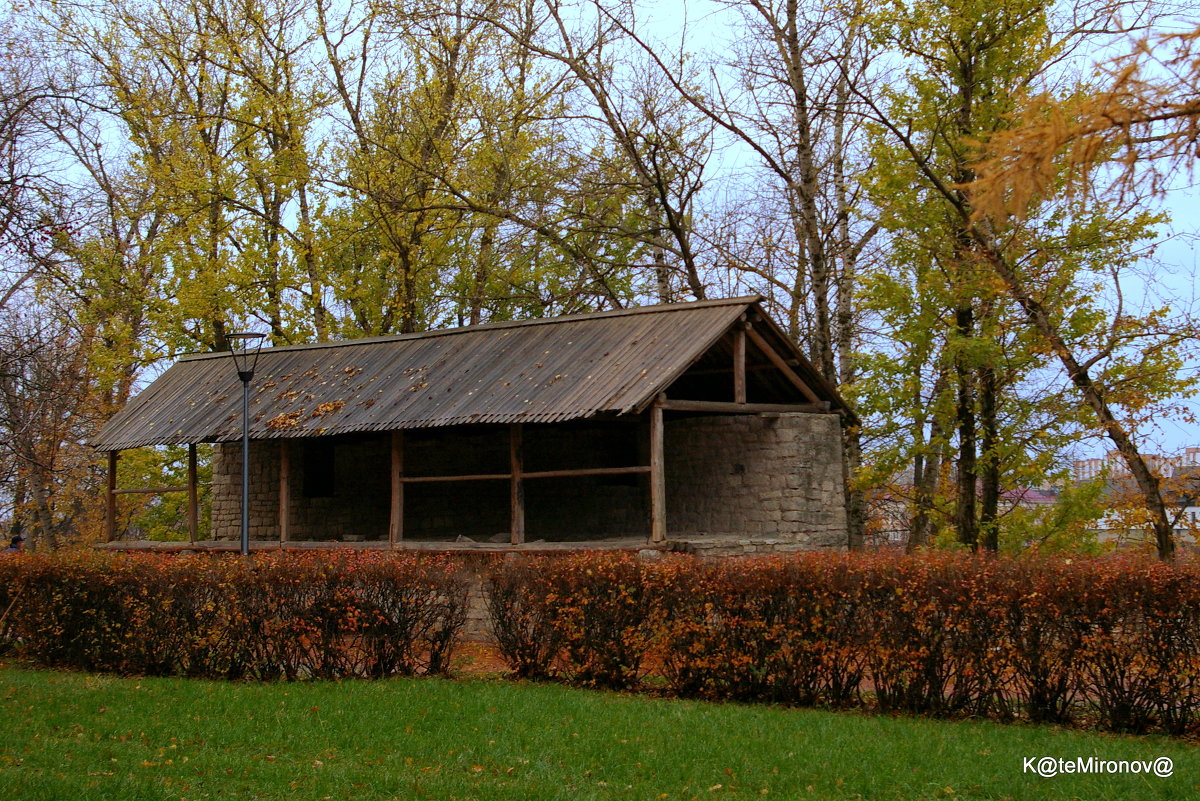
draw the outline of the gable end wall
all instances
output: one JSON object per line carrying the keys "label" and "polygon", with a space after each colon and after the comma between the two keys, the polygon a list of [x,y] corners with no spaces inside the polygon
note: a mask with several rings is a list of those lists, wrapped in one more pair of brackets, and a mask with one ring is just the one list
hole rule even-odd
{"label": "gable end wall", "polygon": [[847,537],[839,418],[832,414],[799,414],[749,415],[696,417],[671,421],[665,427],[668,538],[690,542],[696,551],[737,553],[845,548]]}

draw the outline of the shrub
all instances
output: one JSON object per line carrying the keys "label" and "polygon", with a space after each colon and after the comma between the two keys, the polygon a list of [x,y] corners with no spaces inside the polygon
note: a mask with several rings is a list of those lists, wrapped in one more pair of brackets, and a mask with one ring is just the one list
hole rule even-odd
{"label": "shrub", "polygon": [[1082,642],[1080,668],[1085,687],[1095,702],[1102,728],[1141,734],[1157,725],[1172,733],[1182,733],[1196,726],[1200,695],[1200,597],[1196,589],[1200,583],[1195,564],[1180,568],[1143,560],[1119,560],[1087,566],[1087,585],[1079,590],[1077,607],[1090,624]]}
{"label": "shrub", "polygon": [[709,562],[669,556],[645,563],[626,555],[590,554],[554,559],[509,559],[489,576],[489,608],[502,653],[518,676],[549,676],[557,669],[575,682],[613,687],[635,687],[650,656],[673,695],[810,705],[873,704],[883,710],[938,715],[967,715],[1007,720],[1021,715],[1033,721],[1068,722],[1087,709],[1105,729],[1139,732],[1156,727],[1172,733],[1192,732],[1200,721],[1200,565],[1170,566],[1133,559],[1008,559],[948,553],[905,556],[807,553]]}
{"label": "shrub", "polygon": [[658,566],[651,574],[656,583],[656,638],[665,677],[676,694],[806,704],[825,702],[842,706],[852,701],[862,678],[862,661],[857,647],[858,582],[849,559],[808,554],[754,560],[731,560],[708,566],[678,561]]}
{"label": "shrub", "polygon": [[553,570],[545,572],[550,584],[544,602],[555,607],[553,620],[556,633],[561,640],[566,668],[572,681],[584,685],[620,689],[633,687],[640,681],[643,663],[650,641],[650,611],[645,564],[631,554],[573,554],[553,561]]}
{"label": "shrub", "polygon": [[552,677],[555,661],[562,647],[563,638],[555,624],[557,606],[547,602],[550,583],[547,579],[551,566],[548,557],[521,558],[511,557],[498,563],[488,572],[486,580],[486,603],[492,630],[499,650],[516,678],[539,679]]}
{"label": "shrub", "polygon": [[648,591],[645,565],[630,554],[584,553],[552,557],[512,558],[495,567],[488,578],[490,616],[496,641],[511,670],[519,677],[545,677],[558,670],[576,684],[621,689],[638,685],[650,640],[651,595]]}
{"label": "shrub", "polygon": [[[655,668],[673,695],[810,705],[872,705],[887,711],[1065,722],[1084,716],[1107,730],[1185,734],[1200,728],[1200,564],[1167,565],[1138,559],[997,559],[945,553],[903,557],[811,553],[712,561],[665,555],[646,562],[630,554],[585,553],[554,557],[506,557],[483,568],[487,607],[499,649],[516,677],[558,677],[587,686],[634,688]],[[466,616],[468,577],[457,560],[408,554],[262,553],[252,559],[80,553],[49,557],[26,555],[0,561],[0,645],[11,640],[42,664],[131,673],[262,679],[365,677],[445,672]]]}
{"label": "shrub", "polygon": [[943,553],[904,558],[874,558],[865,572],[864,602],[865,620],[870,623],[864,652],[877,703],[882,709],[935,714],[1007,715],[1004,682],[1007,665],[1002,632],[1003,609],[994,593],[994,560]]}
{"label": "shrub", "polygon": [[21,612],[13,625],[26,655],[46,664],[129,673],[259,679],[360,676],[446,672],[451,651],[465,619],[467,582],[452,560],[381,554],[260,554],[249,560],[200,556],[138,556],[85,553],[24,560],[17,581],[21,594]]}
{"label": "shrub", "polygon": [[1001,570],[996,571],[997,614],[1002,626],[1002,635],[999,641],[1007,668],[1011,671],[1012,691],[1031,721],[1065,723],[1071,720],[1083,696],[1080,671],[1083,644],[1091,625],[1087,612],[1079,604],[1087,584],[1087,565],[1061,560],[1031,559],[1005,561]]}
{"label": "shrub", "polygon": [[24,556],[19,554],[0,557],[0,655],[7,653],[13,645],[13,639],[10,633],[12,623],[20,613],[18,609],[21,591],[17,582],[23,565]]}

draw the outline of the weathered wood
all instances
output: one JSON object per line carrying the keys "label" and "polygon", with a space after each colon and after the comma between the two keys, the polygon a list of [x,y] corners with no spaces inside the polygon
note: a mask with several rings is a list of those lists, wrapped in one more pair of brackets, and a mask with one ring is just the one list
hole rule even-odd
{"label": "weathered wood", "polygon": [[634,466],[609,468],[590,468],[568,469],[546,471],[526,472],[522,473],[523,478],[527,479],[536,478],[550,478],[603,475],[615,475],[649,473],[650,468],[647,464]]}
{"label": "weathered wood", "polygon": [[108,542],[114,541],[116,537],[116,492],[118,451],[108,451],[107,458],[107,472],[105,530],[105,537]]}
{"label": "weathered wood", "polygon": [[746,336],[744,323],[739,323],[734,332],[733,363],[734,403],[746,403],[747,399],[746,368]]}
{"label": "weathered wood", "polygon": [[651,543],[663,543],[666,538],[666,502],[664,464],[664,433],[663,410],[664,396],[660,396],[650,410],[650,457]]}
{"label": "weathered wood", "polygon": [[279,457],[280,463],[278,497],[278,512],[279,540],[281,544],[285,543],[289,540],[290,528],[290,452],[288,440],[284,439],[279,442]]}
{"label": "weathered wood", "polygon": [[188,506],[187,514],[188,518],[189,542],[193,543],[197,540],[199,532],[199,513],[197,465],[197,452],[195,444],[188,444],[188,451],[187,476]]}
{"label": "weathered wood", "polygon": [[[508,542],[498,543],[468,541],[434,541],[408,540],[397,545],[396,550],[431,552],[555,553],[601,551],[638,551],[648,548],[666,550],[667,546],[648,546],[644,537],[605,540],[545,542],[537,541],[515,546]],[[236,540],[205,540],[194,543],[178,542],[120,541],[95,545],[98,550],[116,551],[173,553],[190,552],[215,553],[226,552],[237,553],[240,546]],[[371,541],[316,541],[294,540],[281,547],[288,551],[326,551],[330,550],[383,551],[393,549],[388,541],[382,539]],[[265,550],[278,543],[257,540],[252,542],[253,551]]]}
{"label": "weathered wood", "polygon": [[[710,375],[733,375],[733,366],[728,367],[700,368],[686,370],[685,375],[690,377]],[[773,364],[765,363],[751,363],[747,360],[746,369],[747,375],[758,372],[767,371],[772,371],[776,369]]]}
{"label": "weathered wood", "polygon": [[114,488],[109,491],[113,494],[157,494],[175,492],[186,492],[190,488],[186,486],[180,487],[161,487],[147,488],[125,489],[116,489]]}
{"label": "weathered wood", "polygon": [[[553,478],[646,473],[652,469],[647,465],[609,468],[586,468],[525,472],[520,473],[523,479]],[[512,472],[508,473],[431,476],[405,476],[400,479],[404,483],[424,483],[493,480],[511,480]]]}
{"label": "weathered wood", "polygon": [[717,401],[671,400],[663,401],[662,409],[676,411],[742,413],[748,414],[757,413],[824,413],[829,411],[829,403],[799,404],[736,403]]}
{"label": "weathered wood", "polygon": [[506,473],[486,474],[454,475],[430,476],[402,476],[400,480],[404,483],[419,483],[442,482],[465,481],[498,480],[509,480],[511,477],[511,473],[505,472]]}
{"label": "weathered wood", "polygon": [[756,331],[751,327],[747,327],[746,332],[750,339],[758,348],[800,391],[811,403],[821,403],[820,399],[802,378],[792,369],[784,358]]}
{"label": "weathered wood", "polygon": [[390,454],[390,473],[391,481],[389,531],[388,536],[389,546],[394,548],[403,538],[404,504],[404,478],[403,473],[404,435],[402,431],[393,431],[391,435]]}
{"label": "weathered wood", "polygon": [[524,490],[522,478],[523,462],[523,426],[519,423],[509,425],[510,463],[511,541],[512,545],[518,545],[524,542],[525,536],[525,507]]}

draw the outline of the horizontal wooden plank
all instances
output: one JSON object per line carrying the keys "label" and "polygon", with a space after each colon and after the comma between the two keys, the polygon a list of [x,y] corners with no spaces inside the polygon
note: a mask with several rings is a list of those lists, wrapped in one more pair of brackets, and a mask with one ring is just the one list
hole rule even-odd
{"label": "horizontal wooden plank", "polygon": [[636,466],[609,468],[591,468],[528,472],[522,473],[522,477],[526,479],[533,478],[545,478],[602,475],[616,475],[646,473],[650,472],[650,466]]}
{"label": "horizontal wooden plank", "polygon": [[[252,552],[281,551],[314,551],[337,550],[373,551],[403,550],[407,551],[504,553],[557,552],[620,550],[639,551],[648,549],[668,551],[672,549],[672,544],[650,544],[645,537],[627,537],[614,539],[567,541],[537,541],[514,545],[508,542],[500,543],[465,541],[403,540],[393,544],[384,539],[378,540],[346,542],[336,541],[290,541],[282,544],[277,540],[251,540],[250,548]],[[119,541],[93,546],[99,550],[175,553],[184,552],[222,552],[237,553],[241,547],[237,540],[181,542]]]}
{"label": "horizontal wooden plank", "polygon": [[716,401],[704,401],[669,399],[662,402],[662,408],[666,410],[681,411],[735,413],[823,413],[829,411],[829,405],[825,403],[807,404],[785,404],[743,403]]}
{"label": "horizontal wooden plank", "polygon": [[[646,473],[650,470],[650,466],[630,466],[628,467],[600,468],[586,468],[528,472],[521,473],[521,479],[527,479],[603,475],[614,475]],[[513,476],[510,472],[500,474],[481,474],[437,476],[401,476],[401,481],[405,483],[426,483],[463,481],[508,480]]]}
{"label": "horizontal wooden plank", "polygon": [[125,489],[112,489],[113,494],[154,494],[174,492],[186,492],[189,488],[185,486],[183,487],[169,487],[147,488]]}
{"label": "horizontal wooden plank", "polygon": [[430,476],[401,476],[400,481],[404,483],[425,483],[459,481],[507,480],[511,479],[511,473],[486,474],[458,475]]}

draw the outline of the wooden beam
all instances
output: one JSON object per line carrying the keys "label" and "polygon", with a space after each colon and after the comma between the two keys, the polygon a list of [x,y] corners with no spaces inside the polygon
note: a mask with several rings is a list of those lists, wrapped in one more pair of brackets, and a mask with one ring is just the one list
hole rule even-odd
{"label": "wooden beam", "polygon": [[746,333],[763,354],[795,385],[808,400],[813,403],[819,403],[820,399],[795,371],[788,365],[785,359],[772,348],[768,342],[756,331],[752,327],[748,327]]}
{"label": "wooden beam", "polygon": [[[685,375],[689,377],[709,375],[727,375],[732,376],[734,371],[732,366],[727,367],[696,369],[690,369],[686,371]],[[766,362],[756,363],[752,363],[747,359],[746,370],[747,376],[752,373],[776,369],[774,365]]]}
{"label": "wooden beam", "polygon": [[650,539],[652,543],[663,543],[666,538],[666,502],[664,464],[664,438],[663,405],[666,397],[660,395],[650,409],[650,481],[651,535]]}
{"label": "wooden beam", "polygon": [[739,413],[747,414],[760,413],[824,413],[830,411],[828,402],[805,404],[734,403],[719,401],[679,400],[665,400],[661,406],[664,410],[700,412]]}
{"label": "wooden beam", "polygon": [[525,479],[550,478],[587,476],[610,475],[637,474],[650,472],[650,467],[646,465],[636,465],[635,466],[608,468],[587,468],[554,470],[548,471],[524,472],[520,475]]}
{"label": "wooden beam", "polygon": [[510,500],[511,522],[511,543],[515,545],[523,544],[525,537],[525,507],[524,490],[522,477],[523,465],[523,426],[519,423],[514,423],[509,426],[510,435],[509,439],[510,449]]}
{"label": "wooden beam", "polygon": [[403,471],[404,437],[403,431],[393,431],[391,435],[390,448],[390,469],[391,485],[389,531],[388,538],[390,547],[394,548],[403,538],[404,504],[404,480]]}
{"label": "wooden beam", "polygon": [[113,450],[107,452],[107,481],[105,525],[105,535],[108,542],[114,541],[116,537],[116,494],[118,451]]}
{"label": "wooden beam", "polygon": [[[652,469],[647,465],[637,465],[633,466],[609,468],[586,468],[525,472],[520,473],[522,479],[552,478],[647,473]],[[493,480],[511,480],[514,474],[510,473],[427,476],[405,476],[401,478],[402,483],[426,483]],[[793,406],[788,410],[795,410]]]}
{"label": "wooden beam", "polygon": [[734,334],[733,362],[734,402],[742,404],[746,403],[747,399],[746,372],[746,335],[744,323],[739,323],[736,328]]}
{"label": "wooden beam", "polygon": [[430,476],[402,476],[400,480],[404,483],[420,483],[466,481],[499,480],[507,480],[511,479],[511,473],[484,474],[454,475]]}
{"label": "wooden beam", "polygon": [[279,460],[278,513],[279,541],[282,545],[290,539],[290,451],[288,439],[281,439],[279,443]]}
{"label": "wooden beam", "polygon": [[160,494],[174,492],[185,492],[189,489],[186,485],[179,487],[157,487],[149,488],[113,489],[110,491],[114,494]]}
{"label": "wooden beam", "polygon": [[188,506],[187,514],[189,537],[189,542],[193,543],[197,541],[199,530],[199,512],[197,471],[197,450],[195,444],[188,444],[187,476]]}

